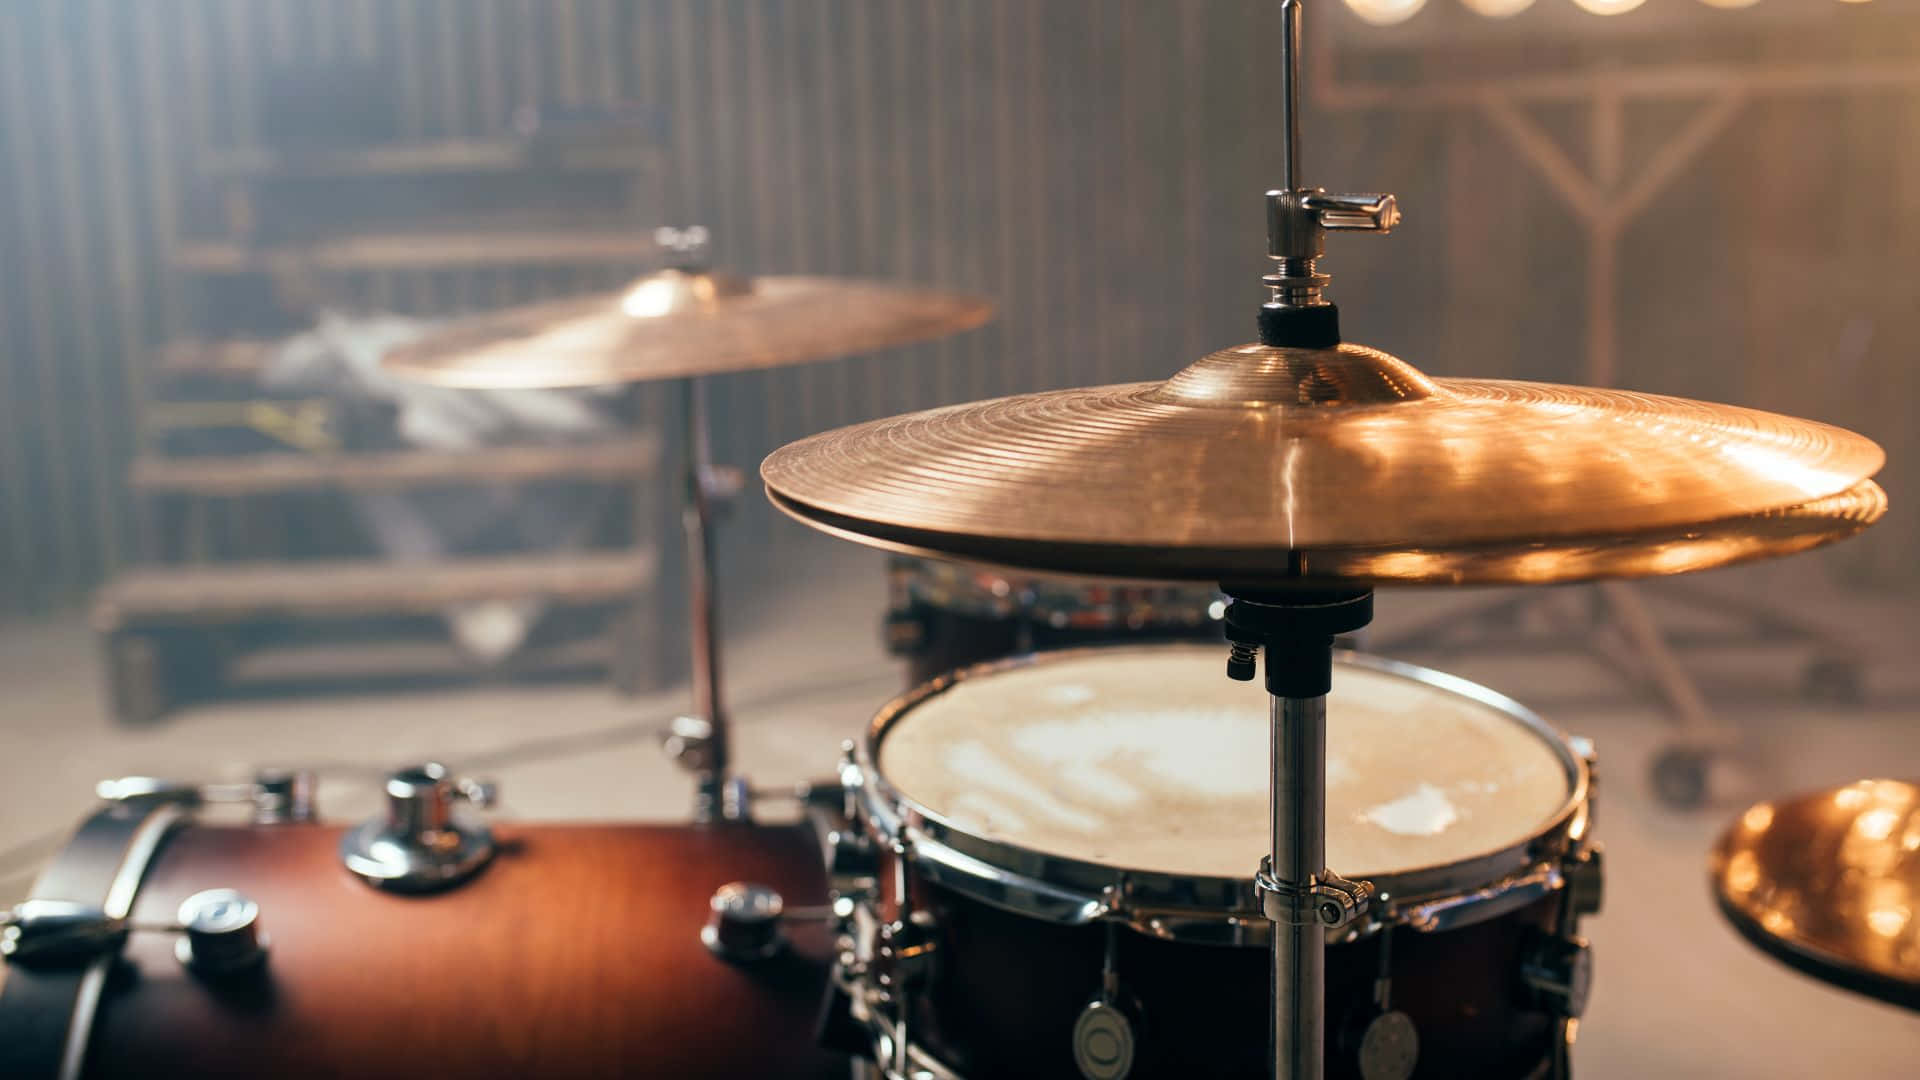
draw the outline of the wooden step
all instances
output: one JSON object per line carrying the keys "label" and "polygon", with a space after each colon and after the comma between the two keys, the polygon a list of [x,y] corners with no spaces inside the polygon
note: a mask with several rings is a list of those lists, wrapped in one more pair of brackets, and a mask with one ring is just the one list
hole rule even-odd
{"label": "wooden step", "polygon": [[105,633],[140,625],[206,624],[269,618],[433,613],[458,604],[490,600],[540,599],[563,603],[613,602],[632,598],[653,581],[658,561],[651,550],[621,550],[406,562],[340,561],[277,562],[142,568],[124,573],[97,593],[92,614],[95,629]]}
{"label": "wooden step", "polygon": [[239,178],[384,176],[453,173],[533,171],[637,171],[658,165],[659,153],[627,139],[571,144],[557,139],[539,143],[510,138],[459,138],[313,151],[278,151],[262,147],[207,150],[199,155],[195,165],[203,175]]}
{"label": "wooden step", "polygon": [[264,370],[268,361],[282,342],[262,339],[232,339],[209,341],[193,340],[172,342],[159,348],[155,354],[155,366],[161,374],[178,376],[196,375],[230,377],[256,377]]}
{"label": "wooden step", "polygon": [[180,268],[213,273],[235,273],[299,269],[328,270],[419,270],[485,266],[586,266],[638,262],[658,258],[659,247],[648,230],[611,224],[594,227],[454,231],[388,232],[341,236],[309,244],[269,248],[223,242],[185,243],[172,252],[172,262]]}
{"label": "wooden step", "polygon": [[431,485],[477,482],[528,482],[553,478],[611,480],[648,475],[659,462],[659,441],[648,434],[615,440],[581,444],[497,447],[467,451],[426,450],[340,454],[263,453],[246,455],[189,457],[143,457],[132,462],[129,485],[137,493],[236,497],[299,490],[392,490]]}

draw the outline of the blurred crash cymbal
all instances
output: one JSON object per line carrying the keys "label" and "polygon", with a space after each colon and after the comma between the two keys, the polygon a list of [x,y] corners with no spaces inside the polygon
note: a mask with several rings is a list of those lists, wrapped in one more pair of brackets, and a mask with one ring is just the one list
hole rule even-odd
{"label": "blurred crash cymbal", "polygon": [[1408,583],[1536,583],[1678,572],[1804,549],[1858,532],[1885,512],[1884,494],[1869,480],[1885,459],[1876,443],[1840,428],[1748,409],[1637,393],[1507,381],[1432,378],[1378,350],[1346,344],[1321,350],[1250,345],[1214,352],[1167,381],[1030,394],[877,420],[813,436],[777,450],[761,466],[770,497],[785,511],[810,525],[878,546],[1039,571],[1258,582],[1302,578]]}
{"label": "blurred crash cymbal", "polygon": [[1748,939],[1783,961],[1817,978],[1909,1008],[1920,1009],[1920,786],[1898,780],[1863,780],[1841,788],[1753,806],[1723,835],[1711,859],[1711,877],[1722,911]]}
{"label": "blurred crash cymbal", "polygon": [[991,318],[991,304],[982,298],[880,282],[822,277],[764,277],[751,280],[708,271],[666,269],[646,276],[619,292],[547,302],[461,320],[422,341],[390,352],[382,363],[396,375],[448,386],[493,389],[566,388],[648,381],[795,365],[913,343],[977,327]]}

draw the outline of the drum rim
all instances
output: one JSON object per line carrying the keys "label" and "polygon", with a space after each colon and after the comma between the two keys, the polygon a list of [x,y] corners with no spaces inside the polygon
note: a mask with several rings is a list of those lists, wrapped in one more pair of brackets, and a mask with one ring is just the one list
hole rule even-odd
{"label": "drum rim", "polygon": [[[889,730],[919,706],[964,682],[1031,667],[1134,652],[1199,651],[1210,646],[1183,642],[1120,642],[1025,654],[971,665],[927,681],[886,702],[870,720],[856,748],[861,808],[879,841],[909,841],[910,858],[938,865],[934,882],[997,907],[1054,921],[1078,924],[1116,915],[1155,937],[1245,945],[1264,940],[1268,927],[1252,892],[1252,876],[1228,878],[1129,868],[1045,852],[1008,841],[983,838],[901,793],[878,768],[879,750]],[[1567,736],[1523,704],[1482,684],[1423,666],[1349,650],[1335,650],[1335,663],[1414,680],[1498,711],[1545,742],[1564,769],[1569,793],[1547,818],[1517,842],[1460,859],[1367,876],[1376,889],[1375,918],[1348,929],[1343,940],[1401,923],[1427,931],[1489,919],[1560,884],[1552,867],[1577,847],[1588,832],[1592,770]],[[1438,921],[1420,915],[1427,909],[1445,909]],[[1358,868],[1333,867],[1351,877],[1366,873]]]}

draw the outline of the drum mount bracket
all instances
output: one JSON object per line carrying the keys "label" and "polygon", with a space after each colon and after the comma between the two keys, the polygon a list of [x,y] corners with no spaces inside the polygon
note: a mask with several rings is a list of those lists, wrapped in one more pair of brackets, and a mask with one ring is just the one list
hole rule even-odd
{"label": "drum mount bracket", "polygon": [[1268,693],[1277,698],[1307,698],[1324,696],[1331,687],[1332,654],[1334,637],[1360,629],[1372,621],[1373,593],[1367,588],[1277,588],[1223,583],[1221,590],[1230,598],[1225,615],[1225,635],[1231,647],[1226,674],[1237,681],[1252,681],[1260,648],[1266,648],[1265,682]]}
{"label": "drum mount bracket", "polygon": [[1348,880],[1330,870],[1324,870],[1305,885],[1280,881],[1273,876],[1271,857],[1263,857],[1261,867],[1254,880],[1254,886],[1263,914],[1274,923],[1296,926],[1320,925],[1330,929],[1339,929],[1351,923],[1364,912],[1372,901],[1374,889],[1370,882]]}

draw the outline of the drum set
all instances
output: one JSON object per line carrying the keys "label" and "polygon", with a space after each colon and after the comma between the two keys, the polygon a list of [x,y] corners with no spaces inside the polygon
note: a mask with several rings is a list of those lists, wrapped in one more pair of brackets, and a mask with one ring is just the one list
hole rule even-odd
{"label": "drum set", "polygon": [[[911,664],[910,689],[880,707],[830,779],[805,788],[803,824],[761,825],[730,760],[714,604],[711,504],[737,487],[710,459],[700,378],[930,338],[984,322],[984,301],[871,283],[724,276],[678,233],[675,266],[614,295],[485,317],[389,357],[392,370],[451,385],[524,388],[680,379],[688,429],[686,498],[696,714],[675,729],[674,746],[697,780],[691,823],[487,826],[491,787],[428,762],[389,775],[383,816],[348,830],[319,823],[305,773],[207,787],[131,777],[101,785],[102,800],[0,934],[0,1071],[9,1076],[868,1076],[899,1080],[1005,1077],[1565,1077],[1593,972],[1580,921],[1600,910],[1603,865],[1594,834],[1594,751],[1503,695],[1460,678],[1335,647],[1370,622],[1376,586],[1549,583],[1677,573],[1795,552],[1854,535],[1885,513],[1878,446],[1842,429],[1751,410],[1620,391],[1429,376],[1387,353],[1345,341],[1319,265],[1327,232],[1388,232],[1400,218],[1392,195],[1332,195],[1304,183],[1297,112],[1300,3],[1282,0],[1283,184],[1266,195],[1270,257],[1257,342],[1211,353],[1158,382],[1030,394],[862,423],[783,446],[760,467],[769,500],[805,525],[895,553],[887,639]],[[1759,912],[1804,848],[1758,840],[1785,805],[1717,857],[1724,904]],[[245,823],[218,821],[221,803],[244,807]]]}

